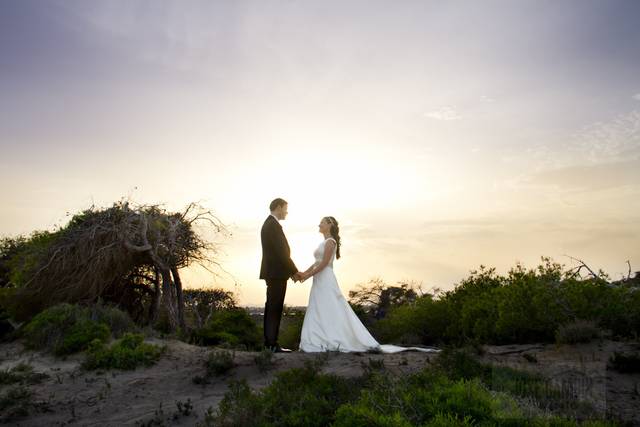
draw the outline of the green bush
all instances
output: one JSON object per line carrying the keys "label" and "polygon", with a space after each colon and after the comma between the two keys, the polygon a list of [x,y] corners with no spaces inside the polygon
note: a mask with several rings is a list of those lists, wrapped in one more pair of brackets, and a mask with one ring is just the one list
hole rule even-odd
{"label": "green bush", "polygon": [[454,380],[466,380],[478,378],[490,389],[496,392],[503,392],[513,396],[531,401],[541,408],[547,408],[566,415],[570,414],[584,416],[597,417],[597,412],[592,406],[574,399],[572,395],[568,395],[561,389],[554,387],[548,379],[539,374],[518,370],[508,367],[497,366],[481,363],[474,357],[468,349],[454,348],[445,348],[436,358],[433,365],[435,370],[442,373],[448,378]]}
{"label": "green bush", "polygon": [[105,305],[100,301],[90,307],[90,316],[93,320],[104,323],[108,326],[114,338],[120,338],[125,332],[138,332],[139,329],[127,312],[111,305]]}
{"label": "green bush", "polygon": [[204,376],[196,376],[192,379],[195,384],[209,384],[212,377],[216,376],[220,376],[230,371],[235,365],[234,360],[235,354],[225,350],[213,351],[209,353],[205,365],[206,371]]}
{"label": "green bush", "polygon": [[216,311],[223,310],[233,309],[237,308],[236,298],[232,291],[225,290],[220,288],[202,288],[198,289],[194,288],[183,289],[183,298],[185,306],[185,318],[197,328],[203,327],[206,319]]}
{"label": "green bush", "polygon": [[[319,364],[308,363],[304,368],[297,368],[279,373],[271,384],[259,391],[251,390],[245,380],[232,382],[215,415],[208,414],[207,425],[226,426],[310,426],[318,425],[349,426],[475,426],[479,425],[522,426],[578,426],[578,422],[556,413],[551,416],[535,417],[519,407],[520,400],[537,402],[543,414],[549,409],[558,410],[565,407],[549,405],[551,396],[563,398],[539,377],[529,373],[506,368],[496,368],[480,363],[465,350],[449,348],[437,356],[435,366],[428,366],[418,373],[405,376],[391,373],[384,368],[384,364],[371,360],[362,377],[348,379],[319,373]],[[595,418],[585,421],[582,425],[605,426],[617,424],[596,419],[594,413],[580,411],[581,419],[591,415]],[[574,402],[573,407],[580,407]]]}
{"label": "green bush", "polygon": [[6,422],[14,418],[27,416],[32,406],[33,392],[24,386],[16,386],[9,389],[4,393],[0,394],[0,421]]}
{"label": "green bush", "polygon": [[601,330],[594,321],[578,319],[569,323],[561,325],[557,330],[555,334],[557,344],[567,344],[586,343],[601,337]]}
{"label": "green bush", "polygon": [[[494,268],[481,267],[473,271],[452,290],[435,295],[425,294],[403,304],[392,307],[385,317],[372,325],[372,332],[379,341],[431,345],[480,343],[497,344],[555,342],[558,331],[562,327],[560,339],[579,340],[584,333],[588,337],[601,336],[602,329],[610,330],[614,338],[637,338],[640,334],[640,278],[610,283],[604,275],[582,279],[549,258],[542,257],[542,262],[537,268],[528,270],[518,263],[504,276],[496,274]],[[573,327],[564,334],[564,328],[575,319],[582,319],[591,322],[591,326],[584,328]]]}
{"label": "green bush", "polygon": [[227,344],[230,346],[250,350],[256,350],[260,348],[262,338],[259,330],[255,322],[244,309],[232,309],[228,310],[215,311],[203,328],[195,329],[192,334],[191,341],[198,345],[214,345]]}
{"label": "green bush", "polygon": [[250,389],[244,380],[232,382],[229,391],[221,402],[213,424],[217,426],[252,426],[261,425],[284,426],[326,426],[335,421],[335,413],[339,406],[356,398],[356,393],[360,386],[361,379],[345,378],[333,375],[324,375],[319,373],[319,365],[309,361],[303,368],[296,368],[278,373],[274,381],[262,391],[255,392]]}
{"label": "green bush", "polygon": [[273,368],[274,363],[273,360],[273,353],[270,349],[265,348],[254,357],[254,361],[260,372],[264,373]]}
{"label": "green bush", "polygon": [[49,375],[45,373],[38,373],[33,371],[33,367],[25,363],[21,363],[11,368],[0,370],[0,385],[6,385],[19,383],[20,384],[36,384],[49,377]]}
{"label": "green bush", "polygon": [[160,346],[142,342],[144,338],[142,334],[130,333],[125,333],[123,337],[108,347],[101,341],[97,339],[91,342],[86,352],[86,358],[82,365],[84,368],[89,370],[102,368],[105,369],[120,369],[127,370],[134,369],[140,365],[149,366],[155,363],[160,357],[166,349],[166,345]]}
{"label": "green bush", "polygon": [[209,354],[206,363],[206,369],[208,375],[220,375],[225,373],[232,369],[234,365],[234,353],[227,351],[214,351]]}
{"label": "green bush", "polygon": [[90,319],[90,310],[86,307],[66,303],[62,303],[47,309],[38,314],[25,326],[22,332],[27,347],[34,349],[45,349],[57,355],[69,354],[83,350],[94,340],[105,342],[109,339],[110,333],[109,327],[103,322]]}

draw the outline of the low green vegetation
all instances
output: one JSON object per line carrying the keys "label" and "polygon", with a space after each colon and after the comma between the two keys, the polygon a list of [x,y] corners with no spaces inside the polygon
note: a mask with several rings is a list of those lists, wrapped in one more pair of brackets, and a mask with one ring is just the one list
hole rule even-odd
{"label": "low green vegetation", "polygon": [[0,423],[16,423],[17,420],[34,412],[42,412],[50,410],[47,402],[36,400],[34,394],[30,389],[23,385],[15,385],[7,389],[0,390]]}
{"label": "low green vegetation", "polygon": [[144,338],[142,334],[132,333],[125,333],[122,337],[111,345],[107,346],[104,342],[98,339],[93,340],[89,345],[86,351],[86,358],[82,365],[86,369],[90,370],[99,369],[114,369],[131,370],[141,365],[146,366],[151,366],[157,361],[167,348],[167,345],[159,346],[143,342]]}
{"label": "low green vegetation", "polygon": [[242,308],[234,308],[214,311],[203,327],[194,329],[191,336],[191,341],[198,345],[225,345],[232,348],[247,350],[257,350],[261,348],[262,336],[258,327],[246,310]]}
{"label": "low green vegetation", "polygon": [[275,425],[306,426],[322,426],[333,420],[336,410],[342,403],[352,400],[354,396],[354,389],[361,388],[360,379],[352,379],[331,375],[320,374],[318,365],[308,361],[303,368],[296,368],[279,373],[271,384],[261,392],[252,391],[245,380],[231,382],[229,391],[219,405],[218,414],[212,425],[229,426]]}
{"label": "low green vegetation", "polygon": [[254,357],[254,361],[260,372],[264,373],[270,370],[274,367],[273,354],[274,354],[270,349],[265,348]]}
{"label": "low green vegetation", "polygon": [[0,370],[0,385],[4,385],[19,384],[24,385],[37,384],[43,381],[44,379],[49,378],[49,374],[43,373],[35,372],[32,366],[25,363],[21,363],[13,367],[2,370]]}
{"label": "low green vegetation", "polygon": [[192,379],[195,384],[209,384],[213,377],[221,376],[232,370],[235,365],[234,359],[235,357],[235,353],[227,350],[216,350],[209,353],[205,362],[205,372],[204,376],[196,376]]}
{"label": "low green vegetation", "polygon": [[601,338],[602,334],[602,330],[597,325],[595,321],[578,319],[572,322],[559,326],[555,334],[556,342],[559,344],[570,344],[587,343],[595,339]]}
{"label": "low green vegetation", "polygon": [[28,348],[50,351],[59,356],[78,352],[86,349],[91,342],[95,340],[106,343],[112,335],[117,337],[128,331],[136,330],[136,327],[127,314],[117,308],[98,304],[88,307],[74,304],[62,303],[49,308],[36,315],[22,330],[22,335]]}
{"label": "low green vegetation", "polygon": [[[321,372],[322,363],[309,362],[303,367],[280,372],[269,386],[258,391],[252,390],[244,380],[231,381],[229,389],[215,413],[211,408],[205,415],[203,425],[230,426],[415,426],[570,426],[617,426],[616,422],[601,419],[591,406],[557,390],[540,377],[511,369],[494,367],[480,363],[468,352],[449,348],[438,355],[433,365],[411,375],[395,374],[386,369],[382,361],[371,359],[360,377],[345,378]],[[567,409],[575,410],[567,416]]]}
{"label": "low green vegetation", "polygon": [[27,347],[34,349],[42,349],[50,351],[57,355],[71,354],[85,349],[92,340],[96,339],[104,342],[109,339],[110,331],[106,323],[97,321],[90,318],[89,308],[63,303],[45,310],[38,314],[24,327],[23,334]]}

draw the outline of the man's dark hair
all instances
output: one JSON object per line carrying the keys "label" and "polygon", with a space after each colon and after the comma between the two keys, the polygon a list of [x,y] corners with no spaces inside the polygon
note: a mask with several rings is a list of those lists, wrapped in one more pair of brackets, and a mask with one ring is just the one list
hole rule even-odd
{"label": "man's dark hair", "polygon": [[280,206],[287,205],[288,203],[284,199],[280,198],[275,198],[270,204],[270,211],[274,211],[275,210]]}

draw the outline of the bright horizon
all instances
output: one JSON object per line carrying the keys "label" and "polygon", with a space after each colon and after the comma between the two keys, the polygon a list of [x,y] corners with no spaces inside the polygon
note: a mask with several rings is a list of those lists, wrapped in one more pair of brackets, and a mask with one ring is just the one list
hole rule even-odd
{"label": "bright horizon", "polygon": [[[185,287],[217,286],[237,292],[241,305],[263,305],[265,284],[258,277],[261,251],[259,233],[271,200],[280,196],[289,202],[287,219],[282,222],[296,265],[303,271],[313,262],[313,250],[322,238],[316,228],[321,217],[332,214],[340,223],[343,256],[333,264],[343,293],[378,276],[390,285],[404,279],[447,290],[482,264],[504,273],[518,261],[532,269],[544,255],[571,266],[567,253],[616,278],[627,274],[627,259],[635,272],[640,269],[640,35],[638,1],[508,2],[328,2],[305,4],[292,2],[26,1],[0,3],[0,198],[0,236],[13,236],[65,224],[72,214],[92,206],[105,207],[126,196],[136,203],[161,203],[171,210],[182,210],[189,202],[201,202],[229,226],[233,236],[223,241],[220,278],[196,268],[184,273]],[[285,305],[306,305],[311,282],[289,283]]]}

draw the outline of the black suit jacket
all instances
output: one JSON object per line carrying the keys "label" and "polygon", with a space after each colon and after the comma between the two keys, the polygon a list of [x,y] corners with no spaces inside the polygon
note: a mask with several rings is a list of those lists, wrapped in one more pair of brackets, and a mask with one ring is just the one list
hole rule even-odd
{"label": "black suit jacket", "polygon": [[262,259],[259,279],[267,280],[274,279],[288,279],[299,271],[290,257],[290,248],[279,221],[270,214],[265,221],[261,230]]}

